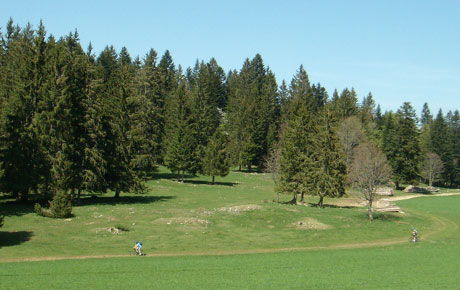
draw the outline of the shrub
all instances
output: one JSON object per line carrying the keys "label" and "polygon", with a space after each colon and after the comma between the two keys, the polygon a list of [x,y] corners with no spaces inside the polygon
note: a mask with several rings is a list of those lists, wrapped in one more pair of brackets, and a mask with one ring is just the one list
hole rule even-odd
{"label": "shrub", "polygon": [[60,190],[55,195],[50,203],[50,210],[52,217],[57,218],[66,218],[71,216],[72,208],[71,200],[69,195],[64,191]]}

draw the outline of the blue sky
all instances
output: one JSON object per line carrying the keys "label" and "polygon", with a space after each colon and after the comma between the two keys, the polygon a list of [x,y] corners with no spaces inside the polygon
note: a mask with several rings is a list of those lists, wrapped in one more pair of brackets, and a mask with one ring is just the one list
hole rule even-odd
{"label": "blue sky", "polygon": [[193,66],[197,59],[208,61],[213,56],[225,70],[240,69],[245,59],[260,53],[266,63],[275,74],[279,83],[284,79],[289,82],[302,63],[314,84],[320,82],[331,95],[335,87],[340,91],[347,87],[354,87],[361,101],[370,91],[383,110],[396,110],[405,101],[410,101],[419,114],[424,102],[428,102],[433,115],[441,108],[445,112],[460,108],[460,1],[395,1],[391,0],[359,1],[216,1],[114,1],[80,1],[22,0],[3,3],[0,12],[0,27],[4,27],[10,17],[22,27],[29,22],[36,26],[42,18],[49,34],[59,37],[78,29],[82,45],[86,48],[90,40],[98,54],[106,45],[114,45],[118,51],[125,45],[133,58],[138,55],[143,56],[153,47],[161,56],[169,48],[176,64],[180,64],[184,67]]}

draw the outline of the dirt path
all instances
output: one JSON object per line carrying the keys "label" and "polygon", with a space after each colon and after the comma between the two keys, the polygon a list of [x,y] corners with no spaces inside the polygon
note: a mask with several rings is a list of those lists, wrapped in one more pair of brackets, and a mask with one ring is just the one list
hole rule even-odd
{"label": "dirt path", "polygon": [[425,197],[436,197],[449,196],[460,195],[460,192],[453,192],[451,193],[432,194],[426,195],[420,194],[416,194],[401,196],[389,197],[388,200],[390,201],[394,201],[405,200],[414,198]]}
{"label": "dirt path", "polygon": [[[162,257],[185,256],[222,255],[254,254],[261,253],[274,253],[298,251],[332,250],[343,249],[367,248],[372,247],[387,246],[406,243],[408,242],[408,238],[400,238],[396,239],[392,239],[358,243],[341,244],[328,246],[300,247],[287,248],[267,249],[235,250],[195,251],[197,252],[163,253],[158,253],[148,254],[148,257]],[[4,259],[0,259],[0,263],[9,262],[49,261],[75,259],[91,259],[114,258],[118,258],[135,257],[132,255],[125,254],[127,255],[98,255],[76,256],[58,256],[36,257],[26,258]],[[412,212],[415,214],[427,217],[436,222],[433,226],[434,230],[424,233],[423,239],[428,240],[432,236],[448,229],[458,229],[458,225],[454,222],[450,220],[425,213],[417,212]],[[460,192],[456,192],[452,193],[448,193],[429,195],[422,195],[418,194],[394,197],[387,198],[391,201],[395,201],[404,200],[421,197],[438,197],[460,195]]]}

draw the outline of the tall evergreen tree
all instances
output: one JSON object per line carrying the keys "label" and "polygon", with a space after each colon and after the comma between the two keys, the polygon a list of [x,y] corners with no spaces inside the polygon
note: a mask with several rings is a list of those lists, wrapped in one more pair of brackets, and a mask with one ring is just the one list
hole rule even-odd
{"label": "tall evergreen tree", "polygon": [[106,47],[99,56],[97,61],[98,65],[99,73],[103,81],[102,93],[103,98],[102,129],[104,133],[103,148],[103,156],[106,163],[105,174],[104,178],[105,184],[105,188],[115,192],[115,198],[119,197],[121,192],[136,191],[143,190],[138,176],[132,167],[133,152],[130,150],[131,142],[128,137],[128,133],[130,129],[129,119],[127,105],[127,98],[132,89],[129,77],[126,73],[129,63],[125,55],[119,62],[117,54],[113,47]]}
{"label": "tall evergreen tree", "polygon": [[431,152],[438,154],[444,164],[444,168],[441,174],[443,184],[447,184],[450,180],[449,176],[452,172],[454,168],[452,152],[451,141],[451,136],[448,125],[443,115],[442,110],[439,111],[431,126]]}
{"label": "tall evergreen tree", "polygon": [[[416,123],[416,114],[410,103],[405,102],[396,113],[396,124],[390,124],[388,120],[386,131],[384,131],[383,149],[386,154],[391,166],[393,170],[394,178],[397,188],[402,183],[414,183],[418,182],[419,172],[420,151],[419,134]],[[390,128],[394,125],[394,129]]]}
{"label": "tall evergreen tree", "polygon": [[167,107],[167,115],[170,116],[167,121],[165,139],[165,153],[164,160],[165,164],[172,172],[176,172],[178,181],[184,181],[184,172],[196,173],[198,169],[198,156],[196,156],[195,143],[195,132],[191,124],[190,96],[190,92],[187,88],[186,80],[182,78],[179,83],[178,87],[168,100]]}
{"label": "tall evergreen tree", "polygon": [[318,164],[317,151],[318,148],[317,141],[318,128],[311,115],[307,110],[304,101],[300,98],[296,98],[292,100],[292,109],[285,133],[281,142],[280,152],[281,152],[279,178],[277,191],[287,194],[293,194],[293,198],[290,203],[295,203],[297,199],[299,193],[302,201],[304,194],[315,192],[315,176],[317,173]]}
{"label": "tall evergreen tree", "polygon": [[420,120],[421,126],[431,124],[432,120],[433,122],[433,117],[431,114],[428,104],[425,102],[423,106],[423,107]]}
{"label": "tall evergreen tree", "polygon": [[318,204],[319,206],[323,206],[323,199],[325,196],[332,197],[341,197],[345,192],[346,163],[345,159],[345,155],[340,145],[339,139],[337,135],[335,127],[336,125],[331,112],[327,110],[323,113],[321,123],[319,129],[319,143],[316,149],[318,153],[318,167],[316,171],[314,183],[315,183],[315,194],[320,197]]}
{"label": "tall evergreen tree", "polygon": [[203,161],[203,173],[206,175],[212,176],[212,184],[214,184],[215,176],[219,176],[223,177],[228,175],[230,167],[229,160],[229,155],[227,150],[228,138],[224,131],[222,127],[218,127],[210,139],[207,145],[206,150]]}

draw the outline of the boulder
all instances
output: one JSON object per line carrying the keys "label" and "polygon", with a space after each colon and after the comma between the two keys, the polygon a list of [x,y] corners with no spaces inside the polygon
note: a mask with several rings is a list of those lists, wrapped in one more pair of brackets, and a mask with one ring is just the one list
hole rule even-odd
{"label": "boulder", "polygon": [[427,187],[427,188],[410,185],[403,190],[403,191],[407,193],[423,193],[438,192],[439,190],[439,188],[431,187]]}
{"label": "boulder", "polygon": [[375,194],[382,196],[392,196],[394,193],[393,188],[389,187],[380,187],[375,189]]}

